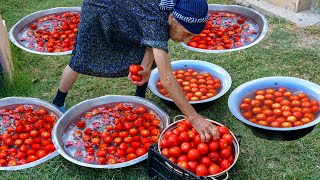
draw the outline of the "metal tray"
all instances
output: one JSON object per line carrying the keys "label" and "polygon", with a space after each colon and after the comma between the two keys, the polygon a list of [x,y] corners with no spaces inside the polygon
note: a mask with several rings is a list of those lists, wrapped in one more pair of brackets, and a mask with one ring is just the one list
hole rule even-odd
{"label": "metal tray", "polygon": [[[0,108],[13,105],[17,105],[24,104],[41,106],[45,108],[51,112],[55,113],[59,119],[63,114],[63,113],[53,105],[46,101],[35,98],[15,97],[8,97],[6,98],[0,99]],[[20,170],[28,168],[33,167],[53,158],[60,154],[57,152],[59,151],[54,151],[54,152],[40,159],[33,162],[29,163],[23,165],[11,166],[0,167],[0,170]]]}
{"label": "metal tray", "polygon": [[268,23],[266,19],[263,15],[256,11],[252,9],[243,6],[235,5],[227,5],[213,4],[209,4],[209,13],[213,11],[224,11],[231,12],[244,15],[254,20],[259,26],[259,34],[257,38],[251,43],[247,45],[237,48],[222,50],[208,50],[197,48],[195,48],[191,47],[184,43],[181,43],[182,46],[187,49],[190,50],[198,52],[207,53],[222,53],[236,51],[245,49],[253,46],[260,42],[265,36],[267,32],[268,28]]}
{"label": "metal tray", "polygon": [[63,135],[70,125],[78,121],[77,117],[84,112],[88,111],[89,109],[103,105],[106,105],[112,103],[118,103],[122,102],[135,103],[140,104],[146,106],[147,109],[151,109],[157,113],[163,123],[163,130],[167,127],[169,123],[169,117],[164,111],[154,104],[146,99],[134,96],[109,95],[110,96],[105,96],[84,101],[70,108],[60,119],[56,124],[52,131],[53,137],[53,142],[58,152],[65,158],[71,162],[77,164],[81,166],[93,168],[100,168],[111,169],[120,168],[133,165],[142,161],[146,159],[148,155],[148,153],[133,160],[122,163],[113,164],[109,165],[102,165],[85,163],[77,160],[71,157],[68,153],[64,147],[63,139]]}
{"label": "metal tray", "polygon": [[58,7],[56,8],[48,9],[35,12],[26,16],[19,21],[10,29],[9,33],[9,37],[12,43],[19,47],[20,48],[28,52],[35,53],[33,54],[50,55],[56,55],[56,56],[60,55],[64,55],[71,54],[72,50],[63,52],[52,53],[35,51],[36,50],[31,50],[19,43],[18,35],[22,30],[24,28],[28,25],[40,18],[48,15],[55,14],[59,13],[72,11],[79,12],[81,11],[81,7]]}

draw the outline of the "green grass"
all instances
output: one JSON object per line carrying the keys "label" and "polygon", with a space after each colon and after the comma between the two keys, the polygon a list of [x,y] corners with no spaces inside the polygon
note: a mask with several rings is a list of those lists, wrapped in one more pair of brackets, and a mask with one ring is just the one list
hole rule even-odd
{"label": "green grass", "polygon": [[[172,60],[187,59],[195,59],[207,61],[221,66],[230,73],[233,81],[231,88],[228,93],[218,100],[211,106],[199,112],[201,114],[226,125],[236,134],[241,136],[240,156],[236,164],[230,172],[230,179],[275,179],[320,179],[320,126],[315,127],[313,131],[304,137],[293,141],[268,140],[265,134],[256,134],[248,127],[232,116],[227,107],[227,100],[230,93],[238,86],[248,81],[258,78],[270,76],[291,76],[305,79],[318,84],[320,83],[319,69],[320,65],[320,27],[313,27],[302,29],[280,19],[274,19],[268,18],[270,28],[265,39],[257,45],[245,50],[222,54],[205,54],[188,51],[176,43],[169,41],[170,56]],[[0,92],[0,97],[19,96],[40,98],[51,102],[55,94],[62,71],[68,63],[70,56],[63,56],[59,57],[35,55],[24,51],[12,45],[13,59],[15,71],[13,82],[5,80],[5,86]],[[30,169],[18,171],[1,171],[0,176],[2,180],[9,179],[147,179],[146,172],[147,165],[146,161],[130,167],[113,170],[90,169],[78,166],[59,156],[49,161]],[[114,79],[90,77],[82,75],[67,96],[67,106],[70,107],[84,100],[109,94],[128,95],[134,95],[135,87],[125,78],[118,78]],[[8,1],[0,0],[0,13],[6,21],[9,28],[26,15],[36,11],[55,7],[68,6],[81,6],[81,0],[66,1],[60,0],[51,1],[29,0],[12,0]],[[154,102],[167,112],[171,118],[182,113],[164,105],[160,99],[148,91],[146,98]],[[214,3],[230,3],[233,1],[225,1],[221,0]]]}

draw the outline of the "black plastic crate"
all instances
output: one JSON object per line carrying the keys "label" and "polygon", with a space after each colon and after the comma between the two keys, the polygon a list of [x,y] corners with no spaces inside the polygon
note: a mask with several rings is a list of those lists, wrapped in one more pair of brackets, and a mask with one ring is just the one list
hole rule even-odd
{"label": "black plastic crate", "polygon": [[[154,146],[150,146],[148,154],[148,168],[147,172],[150,179],[155,180],[179,180],[183,179],[196,180],[203,180],[210,179],[212,178],[202,177],[198,176],[191,172],[183,169],[176,164],[172,162],[168,159],[160,154],[157,149],[157,145],[152,145]],[[214,177],[218,180],[220,178]],[[181,171],[179,172],[176,171]]]}

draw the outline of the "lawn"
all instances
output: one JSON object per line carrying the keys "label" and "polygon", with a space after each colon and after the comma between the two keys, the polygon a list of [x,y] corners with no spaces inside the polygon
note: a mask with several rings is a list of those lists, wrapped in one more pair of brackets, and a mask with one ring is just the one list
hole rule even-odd
{"label": "lawn", "polygon": [[[256,133],[232,116],[227,107],[227,100],[230,93],[241,84],[254,79],[270,76],[290,76],[305,79],[320,85],[320,50],[320,27],[299,28],[283,20],[274,18],[268,18],[269,24],[269,30],[265,39],[255,46],[245,50],[221,54],[205,54],[188,51],[178,44],[170,41],[169,48],[171,60],[188,59],[197,59],[213,63],[224,68],[231,75],[233,83],[227,94],[215,101],[213,105],[198,112],[201,114],[228,126],[234,133],[241,136],[240,155],[236,164],[229,173],[231,179],[276,179],[320,179],[320,127],[316,126],[311,133],[297,140],[291,141],[283,141],[280,136],[277,140],[263,133]],[[13,82],[5,81],[5,86],[0,92],[0,97],[19,96],[40,98],[51,102],[55,94],[59,81],[60,76],[64,68],[68,63],[70,56],[62,56],[58,57],[37,55],[26,52],[12,45],[12,51],[15,71]],[[0,171],[1,180],[10,179],[147,179],[146,171],[147,167],[146,161],[129,167],[111,170],[92,169],[79,166],[68,161],[58,155],[56,158],[32,168],[19,171]],[[98,78],[82,75],[67,96],[67,107],[70,107],[84,100],[109,94],[126,95],[134,95],[135,87],[125,78],[108,79],[104,78]],[[82,0],[58,0],[52,1],[30,0],[0,0],[0,13],[6,21],[8,28],[12,27],[18,20],[31,13],[36,11],[55,7],[72,6],[81,6]],[[148,91],[146,98],[154,102],[167,112],[171,118],[182,113],[174,109],[169,108],[157,97]],[[210,1],[210,3],[230,3],[233,1]]]}

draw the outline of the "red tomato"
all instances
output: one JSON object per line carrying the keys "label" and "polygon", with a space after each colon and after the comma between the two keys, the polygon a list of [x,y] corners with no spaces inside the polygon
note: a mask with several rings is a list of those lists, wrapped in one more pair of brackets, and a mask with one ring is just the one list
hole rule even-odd
{"label": "red tomato", "polygon": [[183,142],[180,147],[180,148],[183,153],[187,153],[191,148],[191,147],[190,143],[186,142]]}
{"label": "red tomato", "polygon": [[198,47],[199,44],[197,42],[193,41],[192,41],[188,43],[188,46],[195,47],[195,48]]}
{"label": "red tomato", "polygon": [[140,75],[138,75],[132,74],[131,77],[132,80],[138,82],[140,82],[142,80],[142,76]]}
{"label": "red tomato", "polygon": [[86,125],[85,121],[81,120],[77,122],[76,125],[79,129],[84,129]]}
{"label": "red tomato", "polygon": [[131,147],[135,149],[139,148],[140,146],[141,148],[141,143],[136,141],[135,141],[131,143]]}
{"label": "red tomato", "polygon": [[179,145],[179,137],[175,134],[170,134],[168,138],[167,139],[167,143],[169,147],[175,147]]}
{"label": "red tomato", "polygon": [[188,142],[190,139],[190,138],[187,132],[181,132],[180,136],[179,134],[179,139],[180,143],[184,142]]}
{"label": "red tomato", "polygon": [[37,160],[38,159],[37,156],[33,155],[29,155],[27,158],[27,162],[29,163]]}
{"label": "red tomato", "polygon": [[220,171],[220,167],[216,164],[211,164],[208,169],[209,176],[210,175],[218,174]]}
{"label": "red tomato", "polygon": [[200,152],[196,149],[190,149],[187,154],[188,159],[191,161],[198,160],[200,157]]}
{"label": "red tomato", "polygon": [[36,154],[37,158],[40,158],[38,159],[45,157],[47,154],[47,152],[43,150],[41,150],[41,149],[37,151]]}
{"label": "red tomato", "polygon": [[208,170],[206,166],[201,164],[196,167],[196,172],[195,170],[196,174],[196,175],[201,176],[207,176],[208,174]]}
{"label": "red tomato", "polygon": [[205,153],[206,155],[209,150],[209,146],[205,143],[199,143],[197,147],[197,148],[200,153],[200,154],[204,155]]}
{"label": "red tomato", "polygon": [[184,161],[180,161],[176,164],[186,170],[189,170],[190,168],[188,162],[183,160]]}
{"label": "red tomato", "polygon": [[169,149],[169,155],[172,157],[176,158],[180,156],[181,155],[181,151],[179,147],[173,147]]}
{"label": "red tomato", "polygon": [[139,65],[136,65],[134,64],[129,67],[129,72],[133,75],[139,75],[138,72],[144,69]]}
{"label": "red tomato", "polygon": [[28,27],[32,30],[35,30],[39,27],[35,24],[33,24]]}
{"label": "red tomato", "polygon": [[133,153],[129,153],[128,155],[127,153],[126,160],[128,161],[132,160],[138,157],[137,156],[137,155]]}
{"label": "red tomato", "polygon": [[138,157],[139,157],[147,153],[147,151],[143,148],[138,148],[138,150],[137,148],[135,152]]}
{"label": "red tomato", "polygon": [[224,159],[219,163],[221,170],[225,170],[229,168],[231,164],[230,163],[228,160]]}
{"label": "red tomato", "polygon": [[140,135],[144,137],[148,137],[150,134],[150,132],[148,130],[144,129],[140,131]]}
{"label": "red tomato", "polygon": [[231,150],[226,148],[227,149],[222,149],[220,152],[220,157],[224,159],[228,159],[231,154],[232,154]]}
{"label": "red tomato", "polygon": [[227,148],[228,144],[228,142],[224,139],[219,139],[218,141],[219,147],[219,149],[223,149]]}
{"label": "red tomato", "polygon": [[195,173],[196,169],[197,165],[198,167],[198,162],[196,161],[190,161],[188,162],[189,168],[189,170],[194,173]]}
{"label": "red tomato", "polygon": [[225,134],[221,137],[227,141],[230,146],[233,142],[233,136],[230,134]]}
{"label": "red tomato", "polygon": [[41,136],[43,139],[47,139],[51,138],[51,134],[49,132],[45,131],[44,130],[41,134]]}
{"label": "red tomato", "polygon": [[211,161],[209,157],[207,156],[202,156],[199,161],[199,163],[204,165],[208,168],[211,164]]}
{"label": "red tomato", "polygon": [[229,134],[230,132],[228,128],[224,126],[220,126],[222,127],[218,127],[218,129],[220,136],[223,136],[225,134]]}

